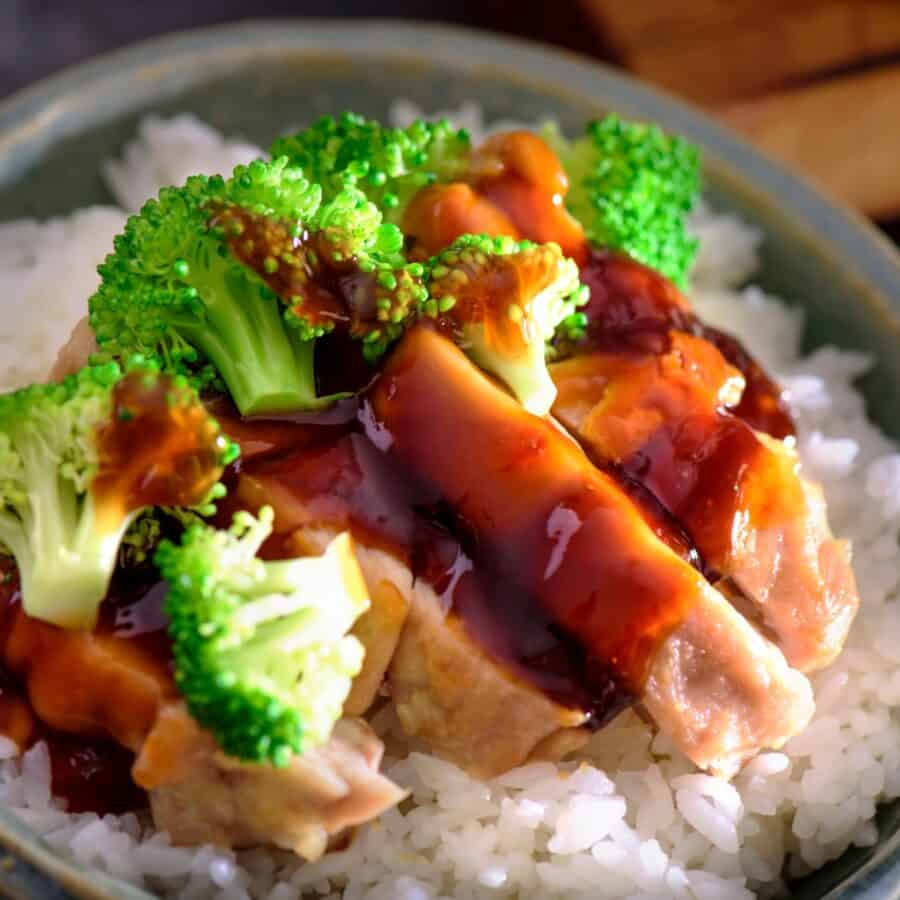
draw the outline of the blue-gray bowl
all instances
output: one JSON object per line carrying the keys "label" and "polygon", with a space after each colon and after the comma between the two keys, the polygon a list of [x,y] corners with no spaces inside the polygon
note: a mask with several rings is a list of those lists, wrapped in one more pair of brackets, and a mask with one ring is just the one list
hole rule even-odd
{"label": "blue-gray bowl", "polygon": [[[826,342],[868,351],[878,362],[863,383],[872,417],[892,435],[900,435],[900,256],[874,229],[688,106],[595,63],[537,45],[444,26],[420,26],[379,21],[293,21],[241,24],[177,35],[140,44],[57,75],[0,104],[0,221],[23,216],[47,217],[111,199],[99,176],[99,161],[117,153],[144,114],[192,111],[227,134],[239,134],[264,145],[286,125],[348,108],[383,117],[392,98],[404,96],[427,108],[446,107],[474,98],[490,118],[513,117],[528,121],[552,115],[568,130],[578,129],[585,119],[611,109],[680,132],[703,148],[708,190],[713,202],[750,220],[766,233],[759,281],[766,289],[804,304],[809,324],[806,340],[812,346]],[[148,898],[144,892],[66,861],[0,808],[0,842],[11,854],[0,862],[0,893],[12,897]],[[900,802],[879,812],[879,844],[866,850],[854,849],[795,887],[794,898],[900,899]]]}

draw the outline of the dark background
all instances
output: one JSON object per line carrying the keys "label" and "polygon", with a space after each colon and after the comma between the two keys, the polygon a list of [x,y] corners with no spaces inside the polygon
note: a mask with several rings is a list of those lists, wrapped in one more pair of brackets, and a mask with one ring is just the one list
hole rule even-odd
{"label": "dark background", "polygon": [[[251,18],[311,16],[352,17],[375,16],[452,22],[544,41],[611,62],[616,62],[576,0],[337,0],[254,0],[253,4],[234,0],[35,0],[0,0],[0,98],[65,66],[124,45],[170,31]],[[900,220],[881,225],[893,239],[900,241]]]}
{"label": "dark background", "polygon": [[49,0],[0,0],[0,97],[66,65],[132,42],[170,31],[251,18],[308,16],[351,17],[374,16],[455,22],[481,28],[532,37],[604,58],[608,57],[575,0],[337,0],[255,0],[251,3],[232,0]]}

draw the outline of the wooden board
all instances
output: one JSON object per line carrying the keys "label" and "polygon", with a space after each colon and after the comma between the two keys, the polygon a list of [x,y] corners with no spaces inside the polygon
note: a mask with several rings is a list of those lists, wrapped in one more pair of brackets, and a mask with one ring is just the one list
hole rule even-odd
{"label": "wooden board", "polygon": [[719,110],[727,122],[750,138],[760,147],[818,182],[834,195],[872,217],[885,219],[900,215],[900,63],[768,96]]}
{"label": "wooden board", "polygon": [[748,97],[851,64],[900,51],[900,2],[896,0],[580,0],[584,9],[598,25],[604,38],[624,65],[641,76],[704,104],[716,104]]}

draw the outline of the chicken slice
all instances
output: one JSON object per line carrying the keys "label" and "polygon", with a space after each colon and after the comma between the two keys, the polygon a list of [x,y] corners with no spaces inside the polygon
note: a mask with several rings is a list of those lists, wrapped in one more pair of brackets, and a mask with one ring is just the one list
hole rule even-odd
{"label": "chicken slice", "polygon": [[831,536],[821,489],[803,477],[793,446],[757,431],[725,409],[739,401],[743,380],[706,339],[673,332],[663,353],[594,351],[553,365],[550,370],[559,391],[553,413],[587,447],[596,461],[615,464],[646,486],[687,531],[708,566],[730,581],[729,594],[736,587],[755,619],[776,642],[792,666],[807,672],[828,665],[841,651],[859,604],[850,562],[849,546]]}
{"label": "chicken slice", "polygon": [[505,671],[472,640],[457,617],[446,617],[432,588],[420,581],[414,588],[409,619],[389,670],[392,699],[405,732],[424,741],[436,755],[443,756],[476,777],[492,778],[536,758],[555,761],[582,747],[591,734],[581,726],[587,718],[582,711],[563,707]]}
{"label": "chicken slice", "polygon": [[801,673],[788,667],[782,654],[712,588],[699,592],[695,606],[660,646],[652,660],[642,696],[643,705],[658,727],[672,738],[681,751],[699,767],[725,778],[732,778],[746,761],[765,748],[778,748],[807,725],[815,709],[811,685]]}
{"label": "chicken slice", "polygon": [[200,728],[179,701],[163,708],[133,767],[134,780],[149,792],[155,825],[168,833],[175,844],[192,846],[207,843],[231,847],[271,844],[295,852],[309,861],[318,859],[327,850],[330,840],[353,827],[373,819],[402,800],[407,794],[379,772],[384,745],[364,721],[347,717],[337,722],[327,743],[294,757],[286,767],[242,763],[221,753],[211,735]]}
{"label": "chicken slice", "polygon": [[20,680],[36,715],[40,721],[59,731],[94,736],[109,737],[135,753],[139,750],[163,703],[177,695],[166,660],[146,651],[140,643],[105,634],[65,630],[29,617],[17,603],[5,611],[0,636],[0,656],[7,671]]}
{"label": "chicken slice", "polygon": [[[357,523],[355,538],[358,560],[372,599],[371,612],[360,619],[353,631],[366,647],[366,660],[345,707],[345,714],[368,708],[386,673],[387,687],[405,732],[425,742],[436,753],[478,777],[492,777],[522,764],[532,758],[559,759],[583,745],[589,734],[579,727],[587,718],[582,711],[565,708],[509,672],[481,649],[424,579],[415,577],[407,564],[383,549],[365,545],[368,533]],[[241,501],[252,508],[264,501],[275,508],[277,530],[289,532],[290,547],[319,553],[338,530],[353,528],[352,499],[357,489],[377,492],[380,480],[368,455],[378,451],[364,442],[344,440],[329,453],[304,449],[273,461],[246,467],[236,490]],[[400,533],[408,534],[412,526],[402,521],[403,512],[397,508],[390,524]],[[371,503],[365,507],[370,514],[378,514]],[[397,597],[402,598],[402,615],[397,609]],[[330,528],[323,523],[330,518],[336,523]]]}
{"label": "chicken slice", "polygon": [[778,650],[759,635],[703,577],[657,537],[642,513],[610,477],[594,467],[577,446],[546,421],[531,416],[475,368],[455,345],[424,327],[408,332],[370,392],[371,430],[413,477],[431,484],[472,532],[482,554],[510,580],[532,590],[532,607],[520,609],[521,616],[548,615],[597,661],[610,665],[630,690],[640,695],[651,714],[697,765],[730,776],[741,761],[764,747],[777,747],[807,724],[813,710],[811,687],[803,675],[789,667]]}
{"label": "chicken slice", "polygon": [[702,338],[715,347],[730,365],[740,372],[744,383],[743,390],[733,405],[735,415],[755,428],[780,439],[794,433],[794,425],[781,388],[735,338],[701,322],[693,311],[689,302],[676,286],[660,273],[619,252],[595,249],[581,269],[581,280],[590,290],[590,301],[582,311],[588,319],[585,334],[573,341],[572,336],[561,336],[558,343],[566,356],[594,349],[622,354],[653,354],[664,353],[673,332]]}

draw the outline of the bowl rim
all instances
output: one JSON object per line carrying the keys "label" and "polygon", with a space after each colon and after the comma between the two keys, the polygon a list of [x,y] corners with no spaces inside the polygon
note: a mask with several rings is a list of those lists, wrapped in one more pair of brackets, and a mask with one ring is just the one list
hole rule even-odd
{"label": "bowl rim", "polygon": [[[275,18],[248,20],[175,32],[141,41],[65,68],[0,100],[0,182],[11,181],[39,160],[42,152],[61,137],[166,96],[166,90],[208,80],[216,67],[263,54],[287,54],[334,61],[344,56],[405,61],[473,73],[482,71],[595,104],[612,96],[621,112],[678,132],[703,148],[705,168],[714,172],[716,180],[757,201],[818,256],[832,261],[845,272],[854,295],[866,301],[900,341],[900,252],[871,223],[797,173],[773,159],[687,101],[650,86],[603,63],[534,41],[451,24],[409,22],[379,18]],[[900,900],[900,831],[890,840],[891,850],[882,858],[871,858],[853,873],[855,900]],[[13,851],[72,890],[73,869],[40,844],[27,841],[27,829],[14,822],[11,835],[0,835]],[[108,896],[100,886],[120,883],[98,873],[93,897]],[[843,893],[840,884],[822,900],[831,900]],[[147,897],[139,888],[129,896]]]}

